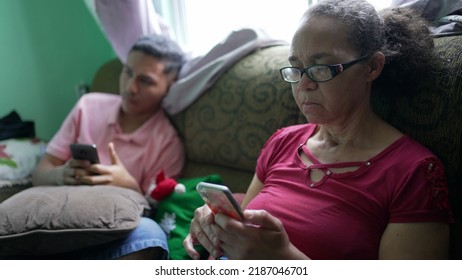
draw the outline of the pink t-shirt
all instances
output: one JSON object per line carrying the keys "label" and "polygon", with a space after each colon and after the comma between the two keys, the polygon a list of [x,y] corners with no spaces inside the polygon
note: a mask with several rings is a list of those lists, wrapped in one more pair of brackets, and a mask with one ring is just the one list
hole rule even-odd
{"label": "pink t-shirt", "polygon": [[[257,176],[264,184],[263,190],[249,203],[247,209],[264,209],[282,221],[292,243],[309,257],[315,259],[377,259],[382,235],[388,223],[425,222],[436,222],[451,223],[453,219],[449,206],[447,185],[441,163],[430,151],[409,137],[403,136],[383,151],[366,162],[322,164],[306,149],[301,148],[315,130],[316,124],[304,124],[281,129],[273,135],[263,148],[257,164]],[[308,174],[310,168],[322,170],[325,176],[318,182],[312,182]],[[343,173],[333,173],[330,169],[348,166],[360,166],[355,171]],[[299,153],[305,153],[314,164],[309,168],[302,163]]]}
{"label": "pink t-shirt", "polygon": [[91,93],[81,97],[63,123],[59,131],[54,135],[47,148],[47,153],[65,161],[70,158],[69,144],[73,143],[92,144],[97,144],[99,157],[102,164],[111,164],[108,146],[108,142],[113,142],[118,156],[132,176],[137,180],[144,192],[148,190],[150,183],[162,168],[168,177],[178,177],[182,170],[184,162],[184,147],[175,130],[163,111],[161,110],[145,122],[142,126],[132,133],[123,133],[117,121],[121,106],[121,97],[117,95],[100,93]]}

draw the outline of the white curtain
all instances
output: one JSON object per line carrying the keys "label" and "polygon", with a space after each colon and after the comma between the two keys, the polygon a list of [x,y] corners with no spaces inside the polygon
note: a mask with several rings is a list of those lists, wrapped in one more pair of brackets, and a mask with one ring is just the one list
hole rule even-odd
{"label": "white curtain", "polygon": [[105,34],[119,58],[123,62],[125,62],[128,52],[139,37],[154,33],[161,34],[171,38],[169,28],[162,19],[156,12],[153,4],[151,0],[85,0],[88,7]]}

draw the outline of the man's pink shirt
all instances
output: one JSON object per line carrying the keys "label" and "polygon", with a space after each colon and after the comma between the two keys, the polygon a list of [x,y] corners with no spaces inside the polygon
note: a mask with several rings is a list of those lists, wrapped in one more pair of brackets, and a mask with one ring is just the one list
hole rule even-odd
{"label": "man's pink shirt", "polygon": [[100,93],[93,93],[82,96],[65,120],[58,131],[47,146],[47,153],[60,159],[66,161],[71,157],[69,147],[71,143],[96,144],[101,163],[107,165],[111,164],[108,146],[109,142],[113,142],[117,153],[121,161],[133,177],[138,181],[144,192],[148,190],[150,184],[160,170],[164,170],[167,176],[174,177],[179,177],[184,163],[184,147],[176,131],[162,110],[156,113],[134,132],[130,133],[123,133],[117,121],[121,106],[121,97],[117,95]]}

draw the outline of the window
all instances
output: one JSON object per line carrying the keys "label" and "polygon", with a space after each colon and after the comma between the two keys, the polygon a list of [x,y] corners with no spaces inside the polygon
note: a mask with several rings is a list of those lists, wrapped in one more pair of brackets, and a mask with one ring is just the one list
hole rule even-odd
{"label": "window", "polygon": [[[277,0],[234,0],[230,1],[204,0],[153,0],[157,10],[172,27],[176,36],[176,40],[180,43],[185,50],[197,55],[203,54],[216,44],[224,39],[233,30],[247,27],[260,28],[266,31],[272,38],[285,40],[289,43],[298,23],[298,22],[303,13],[311,4],[314,4],[320,0],[293,0],[289,1]],[[368,0],[379,9],[389,6],[392,0]]]}
{"label": "window", "polygon": [[193,1],[185,1],[188,41],[188,48],[202,52],[206,51],[213,45],[217,43],[227,36],[232,30],[247,27],[263,28],[270,36],[276,39],[282,39],[289,42],[303,12],[308,6],[307,0],[293,0],[289,1],[247,0],[217,1],[215,0],[195,0]]}

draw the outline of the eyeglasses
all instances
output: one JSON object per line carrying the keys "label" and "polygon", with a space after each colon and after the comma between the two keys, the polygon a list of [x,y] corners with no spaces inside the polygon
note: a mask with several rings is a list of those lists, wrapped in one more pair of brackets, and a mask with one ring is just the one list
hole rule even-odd
{"label": "eyeglasses", "polygon": [[289,83],[298,83],[301,79],[304,72],[312,81],[317,82],[326,82],[332,79],[350,67],[360,62],[369,56],[366,55],[356,60],[354,60],[348,63],[331,65],[325,64],[318,64],[312,65],[306,68],[290,67],[284,67],[280,69],[280,73],[283,80]]}

